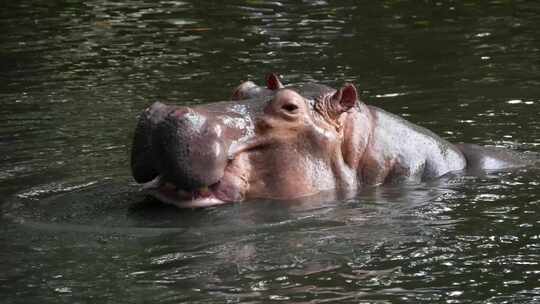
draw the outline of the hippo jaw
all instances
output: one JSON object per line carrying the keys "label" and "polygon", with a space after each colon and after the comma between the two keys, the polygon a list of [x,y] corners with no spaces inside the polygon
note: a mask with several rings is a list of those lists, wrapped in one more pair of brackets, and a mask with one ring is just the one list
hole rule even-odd
{"label": "hippo jaw", "polygon": [[245,157],[241,156],[233,160],[229,160],[220,179],[215,183],[188,190],[169,181],[164,175],[160,174],[150,181],[142,184],[142,190],[162,202],[174,205],[180,208],[194,208],[215,206],[244,200],[248,187],[247,176],[245,168]]}
{"label": "hippo jaw", "polygon": [[142,189],[147,193],[162,202],[174,205],[180,208],[193,208],[208,207],[220,205],[235,201],[235,196],[241,196],[239,190],[231,187],[223,186],[227,183],[218,182],[212,185],[191,191],[181,189],[169,182],[164,182],[162,176],[158,176],[153,180],[142,185]]}
{"label": "hippo jaw", "polygon": [[199,190],[190,192],[176,188],[176,186],[169,182],[163,182],[162,176],[158,176],[153,180],[142,185],[142,189],[150,195],[163,202],[174,205],[181,208],[189,208],[206,207],[224,204],[225,201],[218,199],[212,195],[208,195],[208,190],[202,188]]}

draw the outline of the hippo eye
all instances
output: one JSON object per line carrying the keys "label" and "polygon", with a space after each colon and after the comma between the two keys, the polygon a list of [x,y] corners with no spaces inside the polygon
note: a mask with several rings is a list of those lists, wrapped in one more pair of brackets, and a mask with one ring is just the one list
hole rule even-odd
{"label": "hippo eye", "polygon": [[297,111],[298,110],[298,106],[294,104],[290,103],[289,103],[282,105],[282,109],[290,113],[293,113]]}

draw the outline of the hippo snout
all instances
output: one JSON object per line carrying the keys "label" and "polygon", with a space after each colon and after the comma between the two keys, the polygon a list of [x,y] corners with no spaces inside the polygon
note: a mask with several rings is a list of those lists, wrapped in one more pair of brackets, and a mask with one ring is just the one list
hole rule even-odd
{"label": "hippo snout", "polygon": [[227,148],[221,137],[222,127],[217,121],[210,116],[188,107],[177,107],[167,106],[161,103],[155,103],[144,112],[139,121],[136,132],[132,153],[132,168],[135,179],[139,182],[146,182],[158,176],[163,180],[171,183],[185,190],[192,190],[211,185],[217,183],[223,176],[227,161]]}
{"label": "hippo snout", "polygon": [[179,108],[170,113],[163,121],[159,123],[155,131],[153,146],[159,156],[158,161],[158,169],[166,180],[184,189],[190,190],[213,184],[219,181],[223,175],[227,160],[226,148],[220,137],[221,133],[221,126],[211,119],[188,108]]}

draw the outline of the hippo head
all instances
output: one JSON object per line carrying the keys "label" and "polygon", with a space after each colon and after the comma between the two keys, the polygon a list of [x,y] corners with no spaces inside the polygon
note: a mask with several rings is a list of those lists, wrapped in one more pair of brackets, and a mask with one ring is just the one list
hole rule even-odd
{"label": "hippo head", "polygon": [[221,102],[193,107],[181,107],[155,103],[143,112],[136,129],[132,152],[131,164],[134,178],[159,200],[182,207],[201,207],[239,201],[249,198],[290,199],[316,194],[322,191],[336,189],[349,189],[356,184],[355,162],[363,141],[350,134],[349,124],[354,123],[356,113],[361,112],[356,89],[351,83],[337,90],[319,84],[306,84],[284,87],[277,76],[269,75],[266,88],[260,87],[251,82],[242,83],[233,93],[233,101]]}

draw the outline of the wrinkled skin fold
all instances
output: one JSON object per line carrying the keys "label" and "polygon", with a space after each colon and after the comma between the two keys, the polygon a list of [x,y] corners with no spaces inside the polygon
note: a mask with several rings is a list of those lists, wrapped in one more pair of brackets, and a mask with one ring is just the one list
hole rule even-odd
{"label": "wrinkled skin fold", "polygon": [[172,106],[156,102],[141,113],[135,132],[131,157],[131,166],[134,178],[149,193],[164,202],[187,208],[211,206],[253,198],[294,199],[331,191],[338,193],[352,193],[362,186],[408,181],[421,181],[439,177],[447,173],[466,169],[479,170],[501,169],[530,164],[529,160],[514,152],[498,148],[486,148],[469,144],[454,145],[426,129],[376,107],[369,106],[359,100],[355,85],[347,84],[337,90],[320,84],[310,83],[284,86],[274,73],[266,78],[266,86],[262,87],[250,81],[244,82],[233,91],[232,100],[193,107]]}

